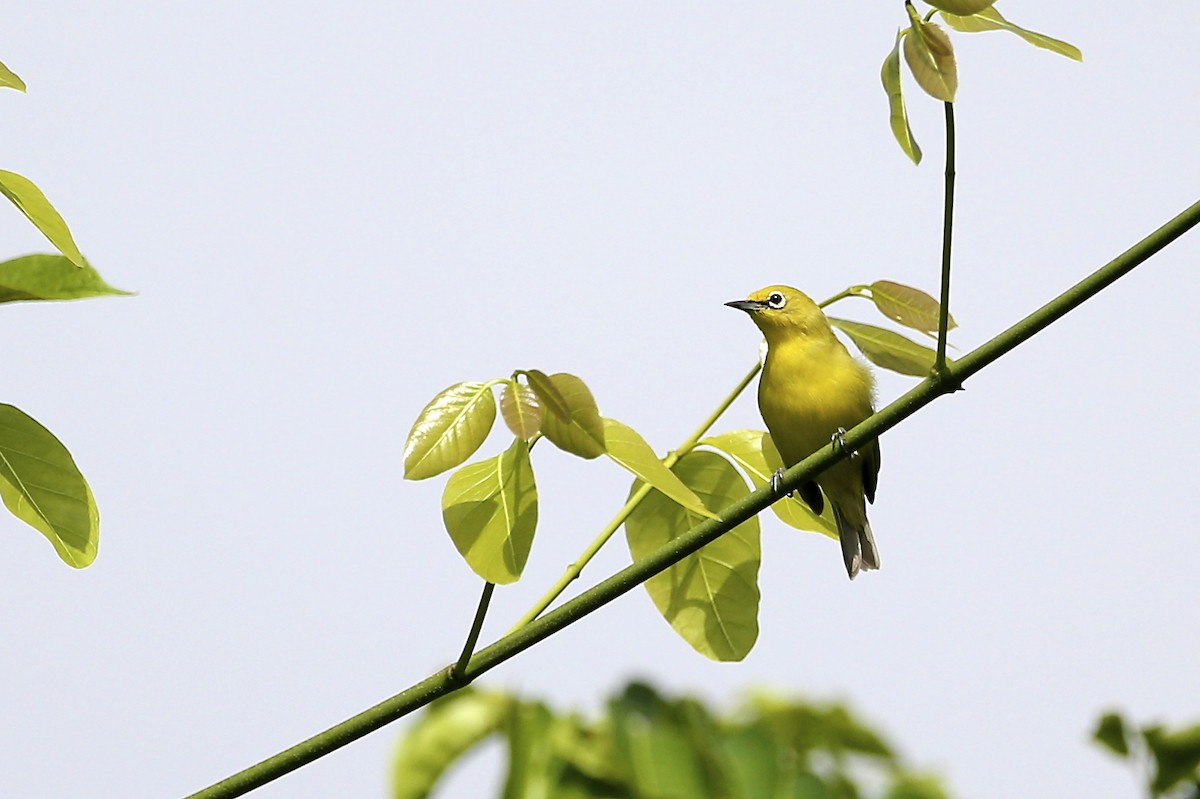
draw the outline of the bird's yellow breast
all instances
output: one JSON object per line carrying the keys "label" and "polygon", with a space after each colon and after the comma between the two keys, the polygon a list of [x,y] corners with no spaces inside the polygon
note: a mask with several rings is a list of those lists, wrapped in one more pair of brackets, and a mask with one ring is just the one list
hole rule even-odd
{"label": "bird's yellow breast", "polygon": [[839,428],[850,429],[872,414],[873,380],[867,368],[852,358],[841,343],[829,333],[828,337],[797,336],[770,343],[759,387],[760,410],[785,464],[793,465],[827,444]]}

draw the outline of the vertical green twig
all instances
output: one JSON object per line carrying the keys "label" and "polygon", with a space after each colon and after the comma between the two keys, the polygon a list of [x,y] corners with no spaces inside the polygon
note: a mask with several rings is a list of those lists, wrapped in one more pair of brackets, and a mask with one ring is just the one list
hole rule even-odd
{"label": "vertical green twig", "polygon": [[946,353],[949,313],[949,302],[955,171],[955,135],[953,103],[944,102],[946,127],[946,159],[944,193],[944,206],[941,287],[938,341],[934,371],[935,375],[942,376],[946,374]]}
{"label": "vertical green twig", "polygon": [[482,593],[472,625],[460,656],[450,671],[451,680],[462,681],[466,678],[466,668],[474,651],[479,638],[488,607],[495,587],[495,583],[485,582]]}

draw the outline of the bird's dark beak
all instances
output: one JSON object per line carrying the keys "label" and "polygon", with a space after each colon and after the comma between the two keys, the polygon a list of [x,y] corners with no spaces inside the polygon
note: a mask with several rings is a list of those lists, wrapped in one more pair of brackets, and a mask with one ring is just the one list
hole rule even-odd
{"label": "bird's dark beak", "polygon": [[765,302],[752,300],[738,300],[725,303],[726,306],[748,312],[753,312],[761,310],[767,306]]}

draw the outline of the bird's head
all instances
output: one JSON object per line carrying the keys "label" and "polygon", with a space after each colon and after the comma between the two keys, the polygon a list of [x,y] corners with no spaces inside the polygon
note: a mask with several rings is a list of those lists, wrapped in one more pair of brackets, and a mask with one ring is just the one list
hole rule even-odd
{"label": "bird's head", "polygon": [[788,336],[807,335],[811,332],[828,329],[828,322],[823,312],[806,294],[790,286],[773,285],[754,292],[746,299],[726,303],[727,306],[746,311],[770,343],[774,339]]}

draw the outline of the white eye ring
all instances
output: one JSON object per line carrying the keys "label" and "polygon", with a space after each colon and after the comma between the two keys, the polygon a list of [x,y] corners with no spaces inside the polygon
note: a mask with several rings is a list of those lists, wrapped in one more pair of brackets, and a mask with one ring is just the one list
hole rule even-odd
{"label": "white eye ring", "polygon": [[767,297],[767,306],[776,310],[782,309],[786,304],[786,299],[780,292],[773,292]]}

